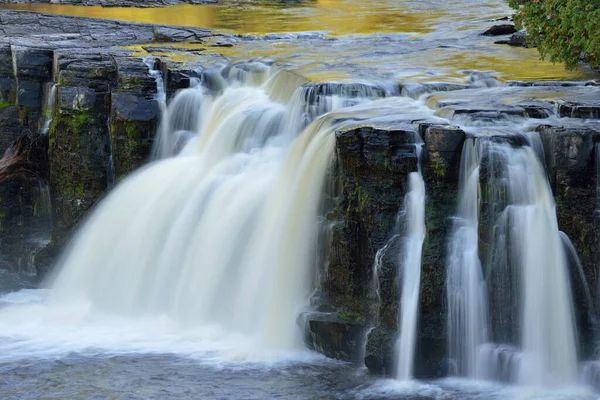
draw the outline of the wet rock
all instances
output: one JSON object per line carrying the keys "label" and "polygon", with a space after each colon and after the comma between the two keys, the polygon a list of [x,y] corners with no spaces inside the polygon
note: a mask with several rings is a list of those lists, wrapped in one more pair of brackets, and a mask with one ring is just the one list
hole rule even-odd
{"label": "wet rock", "polygon": [[520,31],[513,34],[508,41],[508,45],[515,47],[531,47],[532,45],[525,31]]}
{"label": "wet rock", "polygon": [[512,24],[501,24],[499,25],[495,25],[490,28],[481,34],[484,36],[498,36],[512,34],[516,32],[517,32],[514,25]]}
{"label": "wet rock", "polygon": [[392,376],[395,372],[395,362],[394,358],[395,350],[396,334],[394,330],[377,327],[368,332],[364,361],[365,365],[371,372],[382,375]]}
{"label": "wet rock", "polygon": [[591,95],[588,99],[583,98],[578,101],[566,101],[560,100],[556,101],[558,113],[561,117],[579,118],[588,119],[600,119],[600,98]]}
{"label": "wet rock", "polygon": [[403,85],[401,91],[402,95],[417,99],[422,96],[429,93],[446,92],[451,91],[468,89],[471,86],[462,84],[456,84],[441,82],[431,82],[427,83],[421,83],[417,84]]}
{"label": "wet rock", "polygon": [[538,129],[544,146],[545,162],[550,184],[554,193],[559,227],[570,239],[576,249],[583,268],[583,280],[575,264],[571,263],[571,276],[577,321],[582,339],[583,353],[589,355],[590,343],[593,338],[594,321],[590,321],[588,299],[586,295],[588,289],[592,299],[597,299],[597,266],[600,262],[600,254],[598,250],[600,243],[600,221],[597,214],[597,198],[596,187],[598,178],[595,159],[597,150],[596,144],[600,142],[600,128],[583,125],[543,126]]}
{"label": "wet rock", "polygon": [[47,150],[48,142],[46,137],[31,134],[20,137],[9,146],[0,161],[0,268],[6,268],[16,272],[36,273],[35,255],[48,243],[50,238],[52,217],[50,194],[48,188],[48,165]]}
{"label": "wet rock", "polygon": [[402,203],[406,189],[408,172],[416,171],[417,161],[414,145],[409,144],[415,134],[410,130],[385,130],[366,126],[336,134],[337,156],[339,163],[336,179],[341,185],[341,191],[335,201],[336,207],[330,216],[330,220],[339,222],[334,230],[329,268],[324,285],[335,306],[344,305],[356,313],[364,315],[369,314],[365,307],[368,302],[360,300],[369,297],[371,291],[372,267],[375,254],[388,240],[395,223],[395,217]]}
{"label": "wet rock", "polygon": [[5,103],[5,106],[0,105],[0,151],[5,151],[8,145],[21,136],[22,131],[20,121],[20,116],[18,108]]}
{"label": "wet rock", "polygon": [[205,50],[201,48],[187,47],[164,46],[142,46],[142,50],[143,49],[148,52],[162,52],[166,53],[171,52],[189,52]]}
{"label": "wet rock", "polygon": [[149,75],[147,66],[140,58],[116,57],[115,61],[117,68],[117,74],[118,86],[111,91],[110,110],[110,130],[115,179],[119,179],[131,172],[142,164],[149,156],[154,135],[158,126],[159,108],[156,98],[156,80]]}
{"label": "wet rock", "polygon": [[600,130],[582,125],[568,126],[543,126],[538,129],[544,145],[547,171],[550,182],[553,187],[561,186],[568,187],[586,186],[590,184],[595,174],[592,169],[594,165],[594,144],[600,141]]}
{"label": "wet rock", "polygon": [[527,117],[537,119],[543,119],[548,118],[555,114],[555,107],[550,103],[542,101],[521,101],[516,103],[513,103],[513,105],[523,108],[525,110]]}
{"label": "wet rock", "polygon": [[427,233],[423,246],[421,273],[419,329],[415,361],[415,375],[424,378],[440,377],[446,370],[446,282],[447,242],[452,224],[450,219],[455,215],[458,196],[458,184],[462,147],[466,137],[466,133],[456,126],[424,123],[419,126],[419,130],[424,139],[425,149],[423,156],[423,173],[426,189],[426,221]]}
{"label": "wet rock", "polygon": [[402,205],[407,188],[407,177],[409,173],[417,170],[417,158],[414,141],[417,134],[410,124],[399,124],[387,128],[363,126],[336,133],[336,161],[333,169],[331,198],[332,208],[328,215],[331,231],[326,263],[328,267],[322,278],[322,295],[334,309],[342,310],[346,315],[355,315],[360,321],[394,330],[397,318],[397,279],[398,267],[392,250],[382,263],[380,274],[381,304],[376,299],[373,266],[376,254],[392,237],[398,211]]}
{"label": "wet rock", "polygon": [[[0,10],[0,43],[7,42],[17,45],[53,48],[80,48],[118,46],[140,43],[149,43],[157,41],[168,42],[177,42],[189,40],[198,40],[212,35],[209,30],[199,28],[133,23],[111,20],[75,17],[20,11],[5,10]],[[35,36],[31,34],[35,31]]]}
{"label": "wet rock", "polygon": [[95,53],[62,50],[55,53],[56,69],[55,74],[59,82],[57,90],[58,100],[49,132],[50,184],[53,196],[54,212],[54,229],[53,242],[60,245],[89,209],[103,194],[109,186],[110,154],[110,145],[108,128],[110,89],[116,82],[116,69],[110,53],[103,52]]}
{"label": "wet rock", "polygon": [[16,87],[16,105],[19,109],[21,113],[20,117],[22,125],[32,131],[37,131],[40,115],[41,117],[42,93],[42,86],[44,82],[50,80],[52,71],[52,52],[47,49],[15,46],[12,46],[11,51],[14,68],[13,69]]}
{"label": "wet rock", "polygon": [[366,329],[363,323],[359,321],[353,321],[342,318],[338,313],[307,313],[302,316],[305,324],[305,342],[308,347],[325,355],[328,357],[350,362],[363,362],[360,358],[363,352]]}

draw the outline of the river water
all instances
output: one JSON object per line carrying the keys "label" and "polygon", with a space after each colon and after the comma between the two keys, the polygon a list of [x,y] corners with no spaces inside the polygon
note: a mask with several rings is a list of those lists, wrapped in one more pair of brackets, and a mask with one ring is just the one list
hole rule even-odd
{"label": "river water", "polygon": [[[315,178],[324,174],[332,130],[344,125],[325,117],[323,124],[310,125],[304,132],[306,143],[286,135],[283,127],[305,128],[293,115],[294,103],[278,104],[266,83],[248,78],[234,83],[210,105],[220,117],[200,129],[204,138],[195,148],[193,138],[179,156],[161,160],[119,185],[78,236],[75,248],[61,261],[62,271],[47,289],[37,289],[33,278],[0,274],[0,399],[416,399],[597,398],[589,389],[533,390],[471,379],[447,379],[424,382],[401,382],[369,375],[364,367],[331,360],[290,343],[273,351],[273,342],[287,334],[283,321],[297,305],[280,302],[306,278],[301,275],[280,276],[279,264],[290,265],[293,271],[303,270],[309,262],[301,262],[304,249],[311,241],[311,219],[286,217],[315,198]],[[259,58],[272,61],[311,80],[359,80],[411,83],[433,81],[468,83],[491,81],[552,79],[585,80],[598,77],[588,70],[564,71],[562,67],[538,60],[536,51],[497,45],[478,34],[511,11],[503,1],[450,0],[446,1],[381,1],[371,5],[357,0],[319,0],[307,2],[239,2],[197,6],[182,5],[158,9],[108,8],[37,4],[5,7],[63,14],[204,27],[245,36],[240,39],[227,38],[236,46],[206,50],[237,59]],[[339,109],[339,118],[384,121],[389,110],[401,109],[406,115],[432,117],[434,110],[413,99],[345,99],[335,95],[323,112]],[[182,253],[182,244],[195,233],[211,233],[201,244],[203,251]],[[167,260],[149,258],[166,234]],[[249,317],[254,309],[276,317],[257,324]],[[197,273],[190,268],[209,259],[217,268]],[[493,93],[480,89],[466,94],[488,100]],[[131,234],[128,243],[116,242],[120,228]],[[270,284],[252,285],[256,276],[274,277]],[[193,221],[197,208],[213,219]],[[172,214],[148,224],[165,207]],[[155,182],[161,176],[169,184],[157,192]],[[221,285],[217,287],[205,282],[208,273]],[[175,263],[181,274],[174,277],[170,268]],[[556,94],[533,90],[541,98]],[[217,138],[235,133],[225,144]],[[280,247],[293,262],[281,259]],[[285,157],[299,160],[291,168]],[[240,264],[253,273],[239,273]],[[251,238],[250,254],[244,234]]]}

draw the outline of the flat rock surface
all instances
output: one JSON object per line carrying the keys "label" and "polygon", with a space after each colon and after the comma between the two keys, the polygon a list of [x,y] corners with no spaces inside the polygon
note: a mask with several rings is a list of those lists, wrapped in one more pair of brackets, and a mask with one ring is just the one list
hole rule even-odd
{"label": "flat rock surface", "polygon": [[58,48],[119,46],[155,42],[177,42],[201,39],[212,35],[210,30],[199,28],[134,23],[112,20],[75,17],[38,13],[24,11],[0,10],[0,43],[6,43],[16,45]]}

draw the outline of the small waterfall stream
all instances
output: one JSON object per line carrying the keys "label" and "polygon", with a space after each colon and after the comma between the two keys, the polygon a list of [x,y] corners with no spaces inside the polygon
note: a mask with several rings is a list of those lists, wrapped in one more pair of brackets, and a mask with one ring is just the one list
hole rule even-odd
{"label": "small waterfall stream", "polygon": [[[478,205],[477,187],[479,179],[478,166],[471,167],[473,181],[470,190],[461,184],[460,211],[466,191],[470,191],[470,236],[451,240],[448,280],[449,304],[449,338],[450,356],[458,375],[515,380],[525,385],[542,386],[568,386],[576,383],[578,374],[577,359],[577,347],[567,261],[561,235],[557,225],[554,202],[544,169],[533,149],[527,145],[516,147],[509,143],[491,141],[481,136],[478,156],[471,159],[486,157],[487,186],[499,193],[505,198],[506,208],[500,209],[493,232],[497,242],[490,249],[497,252],[490,267],[498,280],[491,284],[490,295],[500,308],[510,308],[514,303],[520,311],[520,318],[504,320],[497,315],[493,316],[497,337],[504,337],[501,332],[519,332],[516,342],[502,344],[498,347],[486,345],[487,305],[477,245]],[[467,141],[463,154],[463,168],[467,168],[465,158],[475,150],[474,144]],[[508,350],[507,345],[517,346],[519,350]],[[462,278],[467,271],[473,271],[467,279]],[[513,282],[506,286],[500,282]],[[461,255],[471,260],[459,259]],[[465,183],[463,170],[461,178]]]}
{"label": "small waterfall stream", "polygon": [[58,84],[51,82],[46,85],[45,93],[42,110],[42,117],[40,121],[40,135],[47,135],[50,129],[53,120],[54,114],[54,107],[56,102],[57,90]]}
{"label": "small waterfall stream", "polygon": [[486,286],[479,257],[478,236],[479,208],[479,184],[480,158],[476,139],[470,138],[465,141],[463,148],[460,168],[458,209],[449,242],[447,281],[448,311],[448,346],[451,371],[456,375],[477,378],[481,370],[478,361],[478,353],[481,347],[488,339],[487,334],[488,326]]}
{"label": "small waterfall stream", "polygon": [[[417,330],[421,276],[421,260],[423,244],[426,235],[425,218],[425,185],[420,166],[418,171],[409,174],[409,190],[406,196],[404,210],[406,225],[405,236],[401,254],[402,282],[401,296],[399,310],[399,330],[400,334],[396,346],[397,350],[396,361],[396,378],[403,381],[409,380],[413,378],[415,350],[417,338]],[[419,136],[416,146],[418,161],[421,151],[422,141]]]}

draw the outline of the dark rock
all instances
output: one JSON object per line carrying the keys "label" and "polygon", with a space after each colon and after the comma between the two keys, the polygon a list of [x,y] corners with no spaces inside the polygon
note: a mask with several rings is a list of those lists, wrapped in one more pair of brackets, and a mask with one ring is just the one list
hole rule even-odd
{"label": "dark rock", "polygon": [[514,25],[512,24],[501,24],[499,25],[495,25],[490,28],[484,32],[483,31],[482,35],[487,36],[496,36],[512,34],[516,32],[517,32]]}
{"label": "dark rock", "polygon": [[561,117],[563,117],[593,119],[600,119],[600,98],[591,95],[589,99],[581,99],[578,101],[566,101],[560,100],[556,101],[558,112]]}
{"label": "dark rock", "polygon": [[452,224],[451,219],[455,215],[458,196],[458,183],[462,148],[467,134],[455,126],[432,124],[421,124],[419,129],[424,138],[425,144],[422,169],[426,187],[426,220],[427,234],[423,246],[419,312],[419,330],[415,362],[415,377],[432,378],[440,376],[445,372],[446,364],[446,282],[447,242]]}
{"label": "dark rock", "polygon": [[116,57],[115,61],[117,68],[118,86],[111,92],[110,125],[110,131],[115,178],[119,179],[137,168],[146,160],[150,153],[153,137],[158,125],[159,107],[155,97],[157,89],[155,79],[148,74],[148,67],[140,58]]}
{"label": "dark rock", "polygon": [[57,89],[58,100],[49,132],[50,182],[53,198],[54,210],[54,226],[53,243],[60,245],[89,209],[104,193],[109,186],[110,154],[110,142],[108,128],[110,92],[110,87],[116,84],[116,69],[109,54],[104,53],[90,54],[64,50],[56,52],[56,69],[55,74],[60,82]]}
{"label": "dark rock", "polygon": [[305,322],[305,341],[308,347],[325,355],[328,357],[355,363],[362,362],[361,356],[363,351],[366,331],[364,324],[358,321],[352,321],[345,319],[334,313],[306,313],[301,317]]}
{"label": "dark rock", "polygon": [[590,355],[590,343],[594,336],[594,321],[590,321],[588,298],[586,294],[590,293],[592,299],[597,299],[597,266],[600,262],[600,254],[598,250],[600,245],[600,221],[597,214],[597,198],[596,187],[598,179],[596,161],[598,148],[595,144],[600,143],[600,128],[596,129],[584,126],[543,126],[538,129],[544,146],[545,162],[549,180],[556,199],[556,209],[559,227],[570,239],[577,251],[583,270],[583,281],[576,266],[572,262],[571,276],[577,321],[584,353]]}
{"label": "dark rock", "polygon": [[542,101],[521,101],[512,104],[521,107],[525,110],[528,117],[536,119],[543,119],[548,118],[555,114],[555,110],[550,103]]}
{"label": "dark rock", "polygon": [[515,47],[530,47],[532,44],[529,39],[525,31],[520,31],[515,33],[509,38],[508,45]]}
{"label": "dark rock", "polygon": [[378,327],[373,329],[368,333],[364,361],[366,367],[372,372],[377,374],[390,376],[394,374],[395,363],[394,356],[395,352],[396,334],[394,330]]}
{"label": "dark rock", "polygon": [[402,86],[402,95],[417,99],[423,95],[430,93],[444,92],[467,89],[470,87],[468,85],[460,84],[456,84],[441,82],[427,82],[429,83],[424,83],[405,85]]}
{"label": "dark rock", "polygon": [[21,136],[22,131],[20,121],[20,116],[18,108],[14,106],[6,106],[4,107],[0,106],[0,151],[5,151],[9,144]]}
{"label": "dark rock", "polygon": [[35,256],[49,242],[51,230],[51,201],[48,186],[48,165],[47,150],[48,142],[46,137],[35,135],[26,135],[19,138],[10,145],[0,160],[0,254],[0,267],[9,269],[16,272],[36,273]]}
{"label": "dark rock", "polygon": [[13,61],[16,65],[16,69],[15,73],[18,78],[32,78],[41,81],[51,79],[53,54],[51,50],[45,49],[28,48],[15,46],[12,49]]}
{"label": "dark rock", "polygon": [[[4,41],[21,46],[55,48],[81,48],[119,46],[140,43],[148,43],[157,41],[168,42],[175,42],[200,39],[212,35],[209,30],[199,28],[133,23],[111,20],[75,17],[21,11],[5,10],[0,10],[0,44]],[[35,36],[32,36],[31,32],[35,32]]]}
{"label": "dark rock", "polygon": [[189,52],[205,50],[201,48],[186,47],[164,46],[142,46],[142,50],[143,49],[148,52],[165,52],[163,53],[172,52]]}

